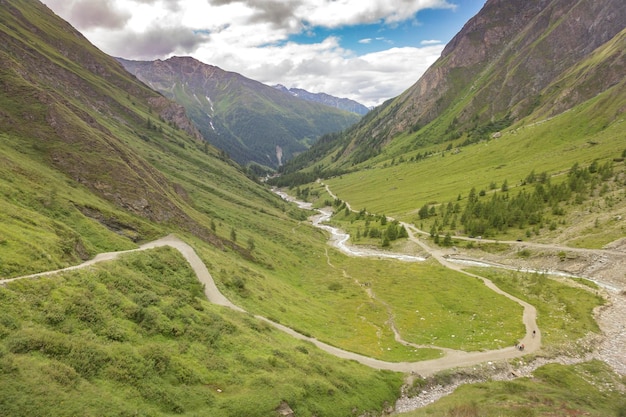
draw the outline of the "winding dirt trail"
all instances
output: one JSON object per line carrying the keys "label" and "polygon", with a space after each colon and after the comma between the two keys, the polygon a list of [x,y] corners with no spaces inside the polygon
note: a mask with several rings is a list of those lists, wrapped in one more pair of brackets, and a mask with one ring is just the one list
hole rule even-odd
{"label": "winding dirt trail", "polygon": [[[520,351],[515,347],[479,352],[467,352],[433,346],[418,346],[404,341],[392,322],[392,327],[396,341],[403,344],[418,347],[438,348],[444,352],[444,356],[438,359],[413,363],[402,363],[402,369],[424,375],[428,375],[442,370],[457,367],[471,366],[479,363],[519,357],[539,350],[541,346],[541,332],[536,323],[537,313],[535,307],[501,290],[492,282],[484,277],[464,271],[462,266],[447,259],[443,251],[429,246],[413,235],[420,230],[411,225],[402,223],[408,231],[410,239],[418,244],[431,256],[446,267],[459,272],[482,280],[486,286],[495,292],[510,299],[523,307],[522,321],[525,326],[526,336],[519,342],[524,345],[524,350]],[[332,233],[328,243],[349,256],[362,257],[389,258],[409,262],[424,261],[425,258],[402,254],[352,247],[346,244],[350,236],[336,228],[323,224],[333,213],[328,210],[318,209],[319,215],[311,217],[311,224]],[[298,204],[301,208],[312,209],[310,204],[297,200],[283,192],[274,189],[274,192],[286,200]],[[331,197],[336,198],[327,185],[325,186]],[[348,203],[346,203],[347,209],[352,210]],[[385,367],[381,369],[393,369]]]}
{"label": "winding dirt trail", "polygon": [[[626,324],[623,319],[626,315],[626,292],[624,271],[626,271],[626,238],[620,239],[601,249],[578,248],[556,244],[521,241],[505,241],[455,236],[455,240],[462,240],[480,243],[501,243],[517,249],[529,248],[555,253],[575,253],[584,257],[581,261],[568,265],[563,265],[562,260],[557,263],[537,263],[532,267],[533,262],[520,266],[520,262],[508,262],[502,263],[502,259],[475,259],[467,255],[460,257],[458,253],[446,253],[440,248],[433,248],[418,237],[431,235],[427,232],[423,231],[410,224],[402,223],[410,234],[410,239],[445,266],[457,270],[463,266],[472,265],[528,272],[548,273],[564,277],[583,277],[592,281],[600,287],[607,304],[595,311],[595,315],[602,332],[602,340],[590,356],[608,363],[619,374],[626,375]],[[330,189],[328,185],[318,181],[334,199],[338,198]],[[523,319],[528,329],[531,318],[525,315]],[[493,284],[483,277],[479,277],[491,288]],[[531,345],[536,342],[531,338]],[[353,209],[346,203],[350,210]],[[528,336],[523,340],[528,341]]]}
{"label": "winding dirt trail", "polygon": [[[375,369],[388,370],[406,373],[415,373],[425,376],[450,368],[469,366],[484,362],[519,357],[531,351],[533,346],[538,347],[540,343],[533,343],[529,340],[527,344],[528,350],[521,352],[513,347],[504,349],[478,352],[465,352],[446,349],[444,358],[418,362],[388,362],[343,350],[297,332],[292,329],[256,314],[254,317],[265,322],[295,338],[313,343],[317,347],[337,357],[355,361]],[[143,245],[137,249],[125,251],[104,253],[98,255],[93,259],[82,264],[62,269],[8,279],[0,280],[0,285],[5,285],[11,282],[22,279],[30,279],[57,274],[63,272],[89,267],[97,263],[114,260],[121,255],[166,246],[171,247],[179,251],[189,263],[197,276],[198,280],[205,285],[205,294],[208,300],[212,303],[245,313],[245,310],[234,304],[220,292],[206,266],[191,246],[172,234],[163,238]],[[527,313],[525,308],[524,320],[534,325],[535,314],[532,308]],[[539,342],[539,337],[535,340]]]}
{"label": "winding dirt trail", "polygon": [[530,304],[500,289],[490,280],[482,276],[465,271],[461,265],[451,262],[445,257],[445,253],[439,249],[435,249],[427,245],[418,238],[415,237],[414,233],[417,229],[413,226],[406,223],[401,223],[406,229],[409,235],[409,239],[418,244],[442,265],[448,268],[479,279],[490,289],[495,292],[506,297],[524,307],[522,320],[526,329],[526,336],[520,342],[524,344],[526,353],[537,351],[541,346],[541,333],[536,323],[537,313],[536,308]]}

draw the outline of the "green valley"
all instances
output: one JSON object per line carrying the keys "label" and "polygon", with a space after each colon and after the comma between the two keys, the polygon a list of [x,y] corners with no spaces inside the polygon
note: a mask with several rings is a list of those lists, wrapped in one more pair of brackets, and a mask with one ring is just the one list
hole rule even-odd
{"label": "green valley", "polygon": [[[512,80],[526,73],[519,60],[551,43],[560,23],[583,13],[576,9],[557,22],[529,12],[539,5],[517,5],[520,18],[489,52],[491,61],[451,80],[450,96],[423,97],[423,103],[439,103],[439,114],[418,111],[417,87],[372,111],[351,128],[324,136],[308,151],[295,156],[268,185],[204,139],[184,108],[149,88],[37,0],[0,0],[0,263],[0,314],[0,415],[221,416],[388,416],[396,405],[440,386],[473,381],[432,405],[407,415],[513,415],[624,415],[623,332],[626,218],[624,116],[624,79],[615,76],[624,66],[624,28],[574,60],[529,96],[519,97],[518,113],[502,114],[501,100],[490,110],[478,105],[505,73],[491,74],[505,56]],[[272,189],[271,182],[317,209],[335,210],[327,223],[348,233],[348,253],[337,242],[337,234],[313,226],[309,217],[320,214],[283,200]],[[461,33],[432,71],[468,58],[453,48],[487,29],[500,0],[490,0],[481,18],[470,22],[471,36]],[[172,247],[145,248],[166,235],[183,242],[200,258],[196,263]],[[251,131],[266,118],[268,106],[230,127]],[[211,284],[228,303],[210,303]],[[212,282],[199,282],[198,268],[208,270]],[[391,253],[414,257],[408,262],[382,257]],[[509,55],[507,40],[520,47],[520,56]],[[123,251],[117,258],[95,263],[106,253]],[[553,0],[543,6],[560,11],[564,2]],[[595,11],[598,4],[584,0],[578,7]],[[36,278],[24,276],[84,265]],[[608,76],[601,82],[592,76],[599,68]],[[490,381],[501,374],[512,380]]]}

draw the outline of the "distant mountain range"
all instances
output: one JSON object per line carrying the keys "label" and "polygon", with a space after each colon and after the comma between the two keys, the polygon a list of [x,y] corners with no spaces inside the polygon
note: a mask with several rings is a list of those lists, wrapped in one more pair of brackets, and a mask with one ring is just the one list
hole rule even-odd
{"label": "distant mountain range", "polygon": [[346,98],[340,98],[324,93],[312,93],[303,89],[295,88],[288,88],[280,84],[278,84],[273,87],[279,90],[290,94],[296,97],[309,101],[321,103],[329,106],[361,115],[367,114],[371,109],[353,100]]}
{"label": "distant mountain range", "polygon": [[173,57],[164,61],[131,61],[117,58],[126,69],[152,88],[183,105],[188,115],[195,123],[204,137],[211,143],[224,151],[242,166],[252,163],[274,169],[279,167],[283,162],[304,151],[322,135],[342,130],[359,121],[360,115],[319,103],[300,99],[287,92],[276,89],[233,72],[225,71],[215,66],[208,65],[189,57]]}

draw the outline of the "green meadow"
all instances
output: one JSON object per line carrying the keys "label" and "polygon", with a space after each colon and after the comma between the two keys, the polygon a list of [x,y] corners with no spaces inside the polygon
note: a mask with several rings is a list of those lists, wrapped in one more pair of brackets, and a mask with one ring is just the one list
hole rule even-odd
{"label": "green meadow", "polygon": [[298,415],[346,416],[354,411],[381,410],[383,404],[393,402],[399,391],[403,375],[373,370],[351,361],[340,360],[321,352],[311,344],[299,341],[248,315],[215,306],[206,301],[200,285],[184,259],[174,249],[164,248],[126,255],[118,261],[103,263],[86,269],[43,278],[16,281],[0,288],[0,307],[3,313],[0,324],[0,403],[3,415],[20,416],[45,415],[160,415],[269,416],[285,400]]}
{"label": "green meadow", "polygon": [[[366,209],[370,213],[384,214],[401,220],[418,223],[417,211],[425,204],[436,205],[459,201],[462,205],[472,188],[489,192],[507,182],[510,193],[514,194],[523,189],[524,181],[532,171],[538,174],[544,172],[553,177],[556,181],[576,163],[585,168],[594,161],[604,163],[614,161],[615,170],[622,172],[624,168],[622,152],[626,149],[619,120],[603,123],[597,115],[605,111],[608,115],[621,104],[619,100],[613,101],[614,92],[608,91],[585,104],[546,121],[525,125],[521,122],[502,132],[502,137],[456,148],[456,143],[431,145],[412,151],[410,144],[415,135],[399,137],[377,157],[358,166],[358,170],[325,180],[335,194],[341,199],[349,202],[354,210]],[[414,158],[418,153],[431,155],[425,158]],[[618,183],[616,189],[623,189]],[[618,197],[624,199],[623,192]]]}

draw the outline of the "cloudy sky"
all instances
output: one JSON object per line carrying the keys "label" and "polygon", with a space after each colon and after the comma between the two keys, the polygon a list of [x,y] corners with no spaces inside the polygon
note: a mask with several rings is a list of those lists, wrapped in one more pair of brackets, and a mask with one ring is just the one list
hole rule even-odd
{"label": "cloudy sky", "polygon": [[376,105],[399,94],[412,85],[437,58],[445,45],[482,6],[486,0],[41,0],[49,7],[83,33],[91,42],[110,55],[137,60],[165,59],[173,55],[192,56],[201,61],[271,85],[280,83],[286,86],[351,98],[369,106]]}

